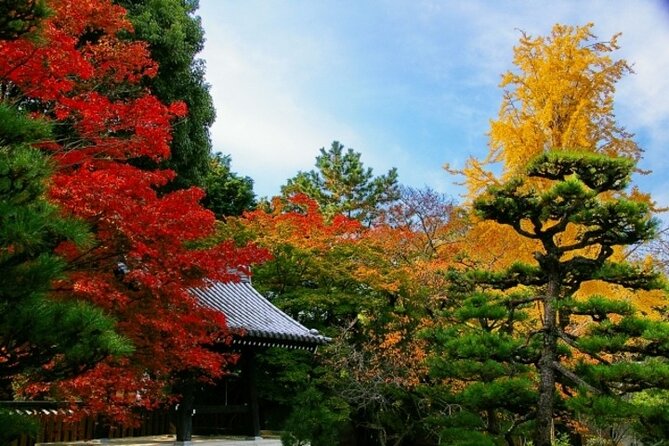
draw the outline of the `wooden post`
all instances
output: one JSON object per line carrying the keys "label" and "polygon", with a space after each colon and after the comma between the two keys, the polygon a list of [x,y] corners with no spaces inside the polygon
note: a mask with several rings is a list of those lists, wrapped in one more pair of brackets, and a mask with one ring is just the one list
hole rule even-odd
{"label": "wooden post", "polygon": [[195,390],[195,383],[189,379],[185,379],[179,386],[179,390],[182,396],[176,411],[176,444],[184,444],[192,441],[192,419],[194,406]]}
{"label": "wooden post", "polygon": [[257,389],[255,379],[255,372],[256,364],[255,351],[252,349],[247,349],[242,352],[242,373],[246,386],[248,397],[250,412],[250,428],[251,426],[250,436],[254,438],[260,438],[260,431],[259,410]]}
{"label": "wooden post", "polygon": [[97,416],[94,422],[94,427],[93,438],[100,440],[101,443],[105,444],[109,442],[110,432],[110,426],[102,416]]}

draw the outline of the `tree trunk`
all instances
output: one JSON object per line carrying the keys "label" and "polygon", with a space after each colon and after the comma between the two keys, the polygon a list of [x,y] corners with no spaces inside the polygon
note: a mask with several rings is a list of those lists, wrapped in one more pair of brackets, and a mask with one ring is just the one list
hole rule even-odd
{"label": "tree trunk", "polygon": [[516,446],[516,442],[514,441],[514,437],[510,432],[506,432],[504,435],[504,438],[506,442],[507,446]]}
{"label": "tree trunk", "polygon": [[486,410],[487,425],[487,429],[491,434],[496,435],[500,433],[500,430],[496,412],[494,408]]}
{"label": "tree trunk", "polygon": [[534,436],[534,446],[551,446],[553,434],[553,410],[555,394],[555,371],[552,363],[556,360],[557,340],[557,311],[556,306],[559,293],[559,277],[552,273],[549,278],[546,294],[543,300],[544,309],[543,314],[543,345],[540,359],[538,365],[540,378],[539,389],[539,396],[536,420],[536,428]]}

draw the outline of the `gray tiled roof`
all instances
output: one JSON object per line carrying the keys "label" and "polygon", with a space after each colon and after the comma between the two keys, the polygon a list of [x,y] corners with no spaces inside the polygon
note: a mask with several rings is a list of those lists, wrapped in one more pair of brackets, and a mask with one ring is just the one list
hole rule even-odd
{"label": "gray tiled roof", "polygon": [[315,330],[310,330],[280,310],[254,289],[247,279],[239,282],[211,282],[210,287],[193,289],[192,293],[197,296],[202,304],[210,308],[221,311],[226,316],[228,325],[231,329],[242,329],[246,334],[235,340],[235,344],[262,346],[278,346],[298,348],[312,348],[318,345],[326,344],[330,339],[321,335]]}

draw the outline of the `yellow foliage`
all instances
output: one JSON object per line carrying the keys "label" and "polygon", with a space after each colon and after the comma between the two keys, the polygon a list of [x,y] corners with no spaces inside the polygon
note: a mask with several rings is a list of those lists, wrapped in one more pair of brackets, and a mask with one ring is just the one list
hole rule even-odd
{"label": "yellow foliage", "polygon": [[576,297],[587,297],[593,295],[602,295],[613,299],[629,301],[637,311],[651,319],[660,320],[663,316],[658,310],[667,306],[667,296],[663,290],[658,290],[646,291],[640,290],[632,291],[621,286],[599,281],[590,281],[582,284]]}
{"label": "yellow foliage", "polygon": [[520,236],[509,226],[502,225],[490,220],[476,222],[462,243],[462,250],[465,256],[463,263],[467,266],[472,266],[494,270],[507,267],[515,262],[521,261],[527,263],[534,264],[533,252],[537,251],[541,247],[536,241]]}
{"label": "yellow foliage", "polygon": [[548,37],[534,37],[523,33],[519,43],[514,49],[514,63],[516,70],[504,73],[500,86],[505,89],[498,117],[491,121],[489,152],[485,160],[470,159],[460,173],[465,175],[470,197],[474,197],[498,179],[485,166],[491,163],[501,163],[504,179],[519,173],[533,157],[548,150],[563,149],[578,150],[638,158],[641,151],[630,135],[615,120],[613,98],[617,81],[632,70],[624,59],[611,59],[611,54],[619,48],[617,42],[619,35],[615,35],[606,42],[598,42],[592,32],[593,24],[575,27],[556,24]]}
{"label": "yellow foliage", "polygon": [[[470,158],[464,168],[456,172],[464,176],[471,200],[491,185],[495,185],[523,172],[530,160],[541,153],[552,150],[569,149],[639,159],[641,151],[632,138],[616,120],[614,113],[614,96],[616,83],[632,70],[625,60],[611,57],[618,47],[618,33],[605,42],[598,41],[592,32],[593,24],[581,26],[555,25],[549,35],[535,37],[522,33],[519,44],[514,49],[514,69],[503,74],[500,85],[505,91],[497,119],[491,120],[488,156],[483,160]],[[541,248],[534,241],[520,236],[511,228],[489,221],[475,221],[461,247],[466,254],[467,266],[494,269],[504,268],[516,261],[535,264],[533,253]],[[656,308],[666,306],[665,294],[657,291],[632,293],[622,288],[594,280],[583,285],[579,293],[581,297],[598,294],[631,301],[639,311],[652,317],[659,317]],[[570,244],[584,227],[570,224],[566,231],[558,236],[557,245]],[[634,188],[625,196],[631,200],[648,203],[653,209],[657,210],[650,196]],[[586,251],[582,250],[568,253],[563,260],[576,256],[597,257],[598,247]],[[623,261],[629,254],[628,248],[618,247],[612,257],[611,261]],[[490,170],[491,163],[501,165],[501,177],[495,176]],[[528,183],[533,187],[544,188],[540,180]]]}

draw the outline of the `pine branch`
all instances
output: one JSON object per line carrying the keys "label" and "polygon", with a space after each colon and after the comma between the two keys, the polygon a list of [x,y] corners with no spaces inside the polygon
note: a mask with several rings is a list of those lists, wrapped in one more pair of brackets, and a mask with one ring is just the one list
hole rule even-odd
{"label": "pine branch", "polygon": [[514,308],[524,304],[542,300],[545,299],[545,296],[536,296],[538,297],[533,297],[524,299],[516,300],[512,300],[505,302],[505,305],[510,308]]}
{"label": "pine branch", "polygon": [[521,227],[520,221],[516,221],[511,225],[516,232],[521,235],[528,238],[533,239],[538,239],[541,237],[537,234],[536,234],[529,232],[525,230]]}

